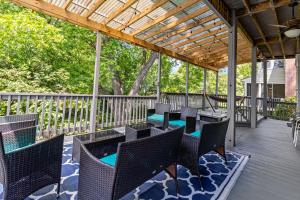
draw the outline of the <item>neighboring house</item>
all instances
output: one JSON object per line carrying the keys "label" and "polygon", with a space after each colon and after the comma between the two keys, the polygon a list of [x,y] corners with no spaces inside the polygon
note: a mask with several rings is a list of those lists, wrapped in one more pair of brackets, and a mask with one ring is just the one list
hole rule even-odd
{"label": "neighboring house", "polygon": [[[285,60],[271,60],[267,62],[267,77],[268,97],[277,98],[283,98],[293,96],[295,96],[296,90],[296,72],[295,59],[289,59]],[[263,72],[262,63],[259,62],[257,72],[257,97],[263,97]],[[251,77],[243,79],[244,85],[244,95],[249,96],[251,95]]]}

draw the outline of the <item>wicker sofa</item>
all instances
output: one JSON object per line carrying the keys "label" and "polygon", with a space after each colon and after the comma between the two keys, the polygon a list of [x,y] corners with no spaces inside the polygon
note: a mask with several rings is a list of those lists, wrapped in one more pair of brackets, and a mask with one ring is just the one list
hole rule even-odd
{"label": "wicker sofa", "polygon": [[155,103],[155,109],[148,109],[147,112],[147,120],[146,118],[147,123],[150,123],[154,125],[154,126],[166,128],[168,127],[168,120],[170,109],[171,108],[170,104]]}
{"label": "wicker sofa", "polygon": [[216,122],[204,124],[201,131],[196,131],[190,134],[184,134],[182,138],[182,142],[179,155],[179,164],[189,169],[192,174],[199,176],[201,184],[201,175],[199,169],[199,158],[203,155],[211,151],[214,151],[222,155],[227,163],[225,152],[225,139],[228,127],[229,119],[225,120],[220,122]]}
{"label": "wicker sofa", "polygon": [[180,127],[184,126],[185,128],[185,133],[191,133],[195,131],[196,127],[197,109],[195,108],[185,107],[181,107],[181,108],[180,112],[171,112],[169,113],[168,122],[169,127],[173,128],[176,127]]}
{"label": "wicker sofa", "polygon": [[80,168],[79,175],[78,198],[82,200],[97,199],[101,198],[103,200],[119,199],[120,198],[160,172],[166,170],[174,179],[177,187],[177,174],[176,170],[178,154],[178,150],[180,145],[182,136],[184,129],[180,128],[158,134],[156,130],[152,136],[132,141],[125,142],[125,136],[122,136],[102,141],[81,145]]}
{"label": "wicker sofa", "polygon": [[26,115],[20,115],[0,117],[0,181],[3,186],[3,198],[6,200],[20,200],[25,198],[34,192],[48,185],[57,183],[58,187],[57,194],[59,194],[63,145],[64,135],[60,135],[43,142],[36,143],[35,139],[37,130],[37,114],[28,114]]}

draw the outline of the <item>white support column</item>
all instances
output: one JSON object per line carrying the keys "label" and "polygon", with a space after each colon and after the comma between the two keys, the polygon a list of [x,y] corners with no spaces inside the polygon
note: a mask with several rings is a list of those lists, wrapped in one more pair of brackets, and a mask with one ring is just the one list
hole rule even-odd
{"label": "white support column", "polygon": [[189,91],[189,63],[186,63],[186,89],[185,102],[185,106],[188,107],[188,101],[189,93],[188,95]]}
{"label": "white support column", "polygon": [[161,63],[162,65],[161,57],[161,53],[159,53],[158,56],[158,64],[157,79],[157,102],[161,101],[160,100],[161,90]]}
{"label": "white support column", "polygon": [[264,118],[267,118],[267,98],[268,94],[267,85],[267,62],[265,58],[262,63],[263,71],[263,114]]}
{"label": "white support column", "polygon": [[231,26],[228,30],[229,34],[228,33],[229,38],[228,45],[228,85],[227,106],[227,115],[230,120],[227,135],[227,140],[232,148],[235,146],[235,133],[236,129],[235,124],[235,116],[236,106],[235,102],[236,96],[236,75],[237,53],[237,21],[235,13],[235,10],[232,10],[232,21]]}
{"label": "white support column", "polygon": [[297,80],[296,89],[297,103],[297,107],[296,111],[299,112],[300,112],[300,54],[297,54],[296,57],[296,70],[297,70],[296,74]]}
{"label": "white support column", "polygon": [[[99,81],[100,63],[101,51],[102,37],[99,31],[96,32],[97,37],[96,42],[96,56],[94,70],[94,80],[93,91],[93,95],[91,104],[90,119],[90,130],[89,128],[90,133],[94,133],[96,130],[96,118],[97,112],[96,114],[97,108],[98,91]],[[91,140],[95,139],[91,137]]]}
{"label": "white support column", "polygon": [[[215,91],[215,95],[218,96],[219,82],[219,73],[217,70],[216,75],[216,84]],[[217,110],[218,104],[218,103],[219,102],[215,101],[215,106]]]}
{"label": "white support column", "polygon": [[251,98],[250,102],[251,108],[251,121],[250,119],[251,124],[251,128],[256,128],[257,122],[257,85],[256,81],[257,67],[257,57],[256,59],[257,48],[258,47],[254,46],[252,48],[252,59],[251,76]]}
{"label": "white support column", "polygon": [[206,92],[206,85],[207,73],[207,69],[204,68],[203,71],[203,87],[202,94],[203,92],[202,105],[202,110],[205,110],[206,104],[206,96],[205,98]]}

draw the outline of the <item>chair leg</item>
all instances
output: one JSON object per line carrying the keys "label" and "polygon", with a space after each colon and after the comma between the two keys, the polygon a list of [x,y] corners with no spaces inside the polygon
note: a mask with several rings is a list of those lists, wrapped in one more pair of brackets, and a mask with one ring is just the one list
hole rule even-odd
{"label": "chair leg", "polygon": [[203,193],[204,191],[204,190],[201,179],[202,179],[202,177],[198,169],[198,175],[200,187],[200,189]]}
{"label": "chair leg", "polygon": [[177,164],[174,164],[170,165],[167,169],[166,167],[166,172],[174,179],[176,186],[176,193],[178,194],[180,192],[179,187],[179,185],[177,177]]}
{"label": "chair leg", "polygon": [[60,195],[60,182],[58,182],[57,191],[57,197],[55,198],[59,199]]}
{"label": "chair leg", "polygon": [[219,147],[214,150],[215,151],[223,157],[225,161],[226,166],[227,165],[227,161],[225,149],[225,146],[221,146],[223,147]]}

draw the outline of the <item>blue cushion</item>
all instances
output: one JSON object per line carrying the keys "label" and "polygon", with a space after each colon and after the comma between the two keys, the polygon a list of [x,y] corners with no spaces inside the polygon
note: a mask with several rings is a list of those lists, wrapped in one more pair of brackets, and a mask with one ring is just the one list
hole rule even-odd
{"label": "blue cushion", "polygon": [[32,145],[34,143],[29,143],[21,145],[16,143],[4,143],[4,152],[7,153],[8,153],[21,149]]}
{"label": "blue cushion", "polygon": [[163,122],[164,120],[164,115],[156,114],[152,114],[154,115],[148,116],[148,120],[159,121]]}
{"label": "blue cushion", "polygon": [[177,126],[181,127],[186,125],[186,122],[183,120],[171,120],[173,121],[169,121],[169,125],[173,126]]}
{"label": "blue cushion", "polygon": [[196,132],[192,132],[191,135],[195,137],[200,137],[201,136],[201,132],[199,131],[194,131]]}
{"label": "blue cushion", "polygon": [[117,154],[115,153],[110,155],[109,155],[102,158],[99,160],[102,162],[113,167],[115,167],[116,162],[117,158]]}

